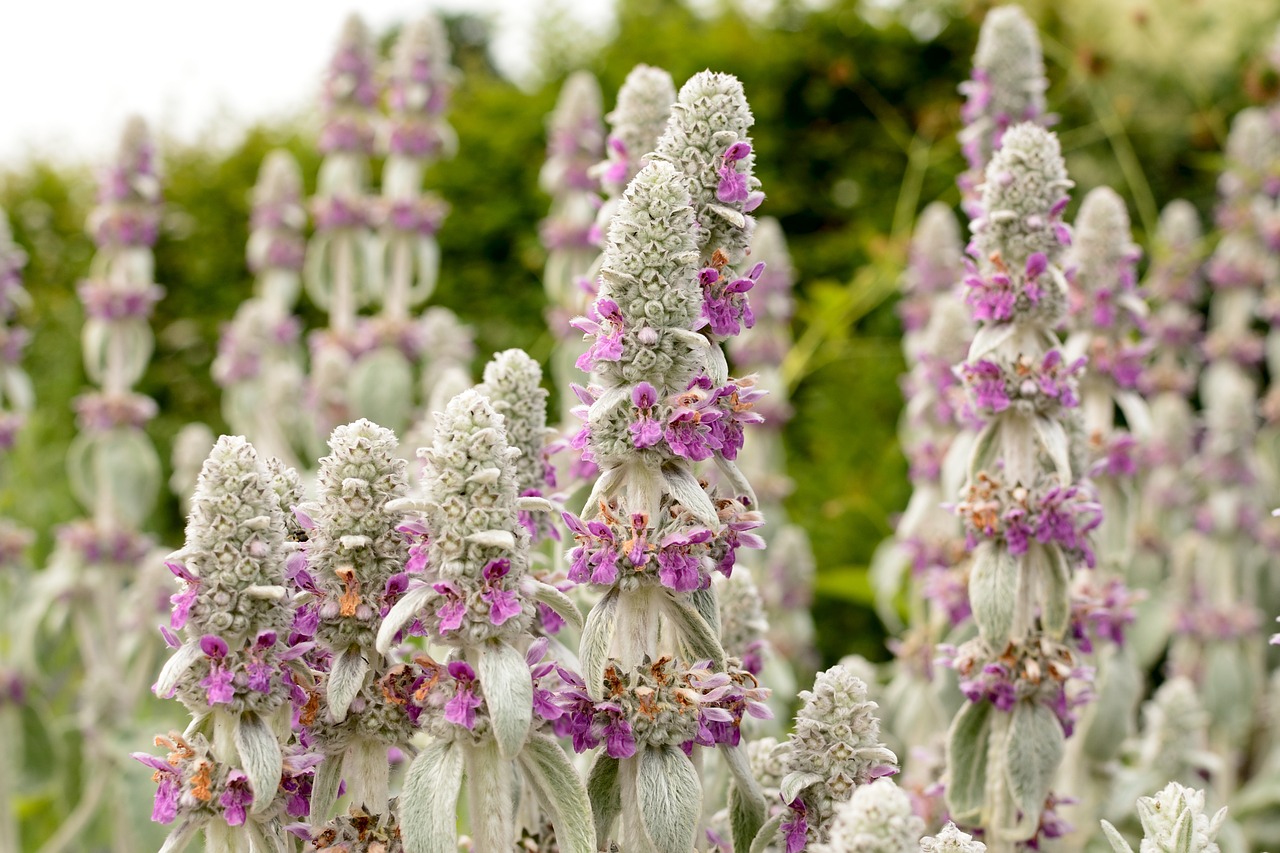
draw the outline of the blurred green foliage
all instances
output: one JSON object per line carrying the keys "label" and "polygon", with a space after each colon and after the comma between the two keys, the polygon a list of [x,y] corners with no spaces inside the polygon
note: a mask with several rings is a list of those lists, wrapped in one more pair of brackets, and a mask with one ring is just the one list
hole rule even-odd
{"label": "blurred green foliage", "polygon": [[[440,236],[444,262],[436,303],[449,306],[477,328],[481,355],[518,345],[545,359],[552,341],[543,324],[542,253],[535,231],[548,203],[535,184],[543,157],[545,120],[565,73],[577,66],[598,74],[609,101],[635,62],[665,66],[678,82],[706,67],[739,75],[756,114],[757,172],[769,197],[762,211],[779,218],[788,234],[800,278],[797,350],[787,362],[798,414],[786,433],[796,487],[789,509],[812,533],[821,574],[817,612],[825,660],[853,651],[883,659],[883,633],[869,607],[865,565],[909,495],[905,463],[897,448],[898,376],[903,370],[892,298],[915,211],[931,200],[957,201],[959,99],[955,86],[966,77],[983,8],[923,3],[878,4],[875,16],[851,0],[836,0],[820,9],[785,0],[764,18],[753,19],[727,1],[696,13],[679,0],[620,0],[616,30],[597,45],[585,41],[548,11],[536,53],[543,82],[527,92],[499,74],[489,56],[484,22],[464,15],[448,22],[464,77],[450,112],[460,140],[460,155],[431,169],[427,183],[453,205]],[[1130,201],[1141,241],[1158,205],[1179,195],[1210,211],[1222,137],[1231,115],[1275,82],[1253,75],[1251,89],[1241,87],[1257,44],[1241,44],[1194,86],[1113,50],[1047,5],[1039,12],[1053,84],[1049,97],[1079,191],[1109,182]],[[219,394],[208,374],[219,330],[251,288],[244,260],[250,190],[263,155],[276,145],[292,149],[312,182],[319,162],[304,121],[256,127],[230,150],[164,145],[168,218],[157,251],[157,278],[168,290],[156,313],[157,354],[140,390],[157,398],[162,414],[148,429],[166,459],[177,429],[195,419],[220,429]],[[53,527],[80,514],[65,485],[63,456],[74,427],[69,401],[86,387],[77,344],[82,315],[73,291],[93,252],[82,226],[93,196],[89,171],[35,162],[0,175],[0,199],[31,259],[26,278],[36,306],[26,319],[35,335],[26,363],[36,381],[40,407],[14,455],[0,495],[0,508],[41,532],[37,559],[48,553]],[[178,543],[182,528],[175,499],[159,507],[151,528],[165,541]],[[1248,37],[1262,39],[1280,12],[1264,8]],[[311,327],[320,316],[304,307]]]}

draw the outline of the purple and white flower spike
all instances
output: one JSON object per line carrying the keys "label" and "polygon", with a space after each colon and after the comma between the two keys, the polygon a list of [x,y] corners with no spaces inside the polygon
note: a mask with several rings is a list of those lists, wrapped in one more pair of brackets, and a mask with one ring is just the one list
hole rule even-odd
{"label": "purple and white flower spike", "polygon": [[967,99],[961,113],[965,126],[958,137],[969,168],[958,180],[964,201],[962,207],[972,220],[981,211],[981,186],[986,168],[993,154],[1000,148],[1005,132],[1019,122],[1033,122],[1048,127],[1054,118],[1046,112],[1045,93],[1048,87],[1039,39],[1034,25],[1019,6],[1010,5],[993,8],[984,19],[974,57],[972,78],[959,87]]}
{"label": "purple and white flower spike", "polygon": [[[1067,283],[1058,264],[1071,235],[1060,219],[1070,185],[1056,136],[1028,122],[1009,128],[985,172],[981,215],[972,221],[971,270],[965,282],[978,327],[962,370],[969,384],[972,404],[987,418],[973,445],[959,510],[973,552],[968,594],[979,635],[959,648],[952,664],[972,686],[948,734],[946,800],[952,818],[980,823],[993,850],[1005,850],[1042,834],[1042,815],[1059,801],[1049,793],[1062,758],[1073,705],[1083,700],[1069,685],[1082,676],[1063,640],[1071,621],[1070,580],[1076,568],[1095,562],[1089,536],[1101,520],[1100,507],[1082,477],[1080,452],[1072,446],[1075,370],[1061,355],[1054,329],[1067,313]],[[1020,691],[1022,680],[1035,685],[1041,674],[1050,675],[1057,690]],[[1039,374],[1014,401],[1006,389],[1024,390],[1018,374],[1028,368]]]}

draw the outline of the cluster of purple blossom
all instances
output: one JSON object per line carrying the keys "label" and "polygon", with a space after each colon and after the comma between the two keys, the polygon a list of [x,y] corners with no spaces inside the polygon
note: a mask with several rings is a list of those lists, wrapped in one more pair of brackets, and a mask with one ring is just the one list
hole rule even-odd
{"label": "cluster of purple blossom", "polygon": [[1066,736],[1070,737],[1077,720],[1077,709],[1093,700],[1094,669],[1081,664],[1078,655],[1068,646],[1042,635],[1011,643],[995,653],[980,637],[958,647],[939,645],[940,663],[956,671],[960,679],[960,690],[969,701],[976,703],[989,702],[1002,712],[1011,712],[1019,701],[1031,701],[1045,705],[1053,710]]}
{"label": "cluster of purple blossom", "polygon": [[1026,355],[1020,355],[1008,365],[987,357],[964,363],[957,369],[965,384],[977,413],[969,412],[969,419],[980,421],[985,417],[1013,407],[1042,414],[1054,407],[1073,408],[1080,403],[1077,394],[1078,378],[1087,363],[1083,357],[1067,364],[1060,350],[1055,348],[1047,351],[1038,363]]}
{"label": "cluster of purple blossom", "polygon": [[1048,478],[1029,487],[1019,483],[1005,484],[986,472],[980,472],[967,487],[962,499],[954,508],[965,524],[968,546],[973,549],[981,539],[1003,541],[1012,555],[1025,554],[1033,541],[1042,545],[1054,544],[1090,567],[1094,566],[1095,558],[1089,535],[1102,521],[1101,507],[1087,484],[1063,485]]}

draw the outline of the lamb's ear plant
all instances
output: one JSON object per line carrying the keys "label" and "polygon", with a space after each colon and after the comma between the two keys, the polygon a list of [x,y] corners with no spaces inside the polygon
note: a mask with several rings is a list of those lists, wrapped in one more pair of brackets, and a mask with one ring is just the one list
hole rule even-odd
{"label": "lamb's ear plant", "polygon": [[[0,463],[8,467],[7,456],[12,450],[29,411],[34,406],[34,393],[29,378],[21,366],[22,352],[30,335],[18,322],[18,313],[29,306],[30,300],[23,287],[22,272],[26,262],[26,255],[12,239],[7,214],[0,208],[0,340],[4,341],[0,348]],[[22,784],[19,769],[23,767],[22,708],[30,674],[22,672],[13,658],[15,620],[9,617],[0,633],[0,764],[11,771],[0,776],[0,848],[18,850],[20,845],[19,824],[13,792]],[[9,615],[17,611],[19,592],[28,581],[25,553],[34,542],[35,533],[7,518],[0,517],[0,608]]]}
{"label": "lamb's ear plant", "polygon": [[[132,589],[152,579],[144,567],[155,559],[152,540],[142,530],[162,487],[161,461],[143,428],[158,412],[155,401],[133,390],[145,372],[155,343],[148,319],[163,290],[155,284],[152,247],[158,235],[162,209],[157,155],[145,122],[135,117],[127,122],[114,159],[101,176],[98,201],[86,225],[98,249],[78,290],[86,315],[82,343],[85,372],[94,387],[75,399],[78,433],[68,450],[67,465],[72,494],[89,515],[59,529],[47,569],[40,574],[22,630],[20,656],[37,667],[35,645],[42,627],[73,636],[83,668],[78,724],[83,732],[84,767],[82,797],[45,848],[54,852],[76,843],[87,822],[99,814],[112,818],[117,850],[128,850],[135,842],[127,811],[119,802],[124,790],[107,782],[118,770],[119,751],[106,743],[131,717],[151,671],[157,644],[134,629],[159,614],[132,612],[125,606]],[[157,594],[136,596],[153,607]]]}
{"label": "lamb's ear plant", "polygon": [[367,290],[371,203],[369,193],[369,160],[375,145],[379,89],[374,75],[375,51],[367,26],[354,14],[347,21],[326,73],[322,97],[323,123],[318,147],[324,155],[311,208],[315,230],[305,252],[304,283],[311,300],[328,314],[329,329],[313,334],[310,342],[311,356],[310,394],[316,429],[321,435],[350,419],[349,379],[357,348],[357,312],[371,297]]}
{"label": "lamb's ear plant", "polygon": [[293,618],[285,577],[286,525],[273,477],[252,446],[241,437],[221,437],[203,466],[195,492],[183,548],[171,555],[167,564],[184,588],[171,598],[174,606],[169,627],[161,630],[173,651],[152,689],[158,697],[180,699],[193,717],[185,732],[155,739],[170,751],[164,759],[137,752],[134,757],[152,769],[158,786],[152,820],[174,825],[163,849],[178,851],[203,830],[206,850],[280,849],[285,840],[280,817],[291,808],[280,786],[287,776],[308,774],[317,757],[289,754],[291,694],[306,673],[302,658],[310,644],[290,645],[288,632]]}
{"label": "lamb's ear plant", "polygon": [[1020,124],[1007,131],[987,170],[982,195],[982,215],[972,222],[974,269],[964,282],[978,328],[961,372],[975,413],[986,420],[971,450],[968,479],[957,507],[973,551],[969,585],[970,603],[978,635],[955,651],[950,664],[958,672],[966,699],[948,733],[946,799],[953,819],[981,824],[992,850],[1008,850],[1042,832],[1042,813],[1052,812],[1051,786],[1076,716],[1075,708],[1088,698],[1088,683],[1066,635],[1071,623],[1071,576],[1078,567],[1095,563],[1088,535],[1100,520],[1100,506],[1081,482],[1081,453],[1072,447],[1070,418],[1077,401],[1077,365],[1066,362],[1054,330],[1067,309],[1067,287],[1058,262],[1071,233],[1061,221],[1070,185],[1056,137],[1034,124]]}
{"label": "lamb's ear plant", "polygon": [[[746,847],[764,819],[765,803],[738,747],[743,713],[768,713],[754,677],[727,661],[718,636],[718,611],[709,573],[731,573],[738,548],[763,545],[752,530],[760,525],[755,496],[734,462],[758,395],[751,380],[730,380],[720,342],[752,323],[745,296],[763,267],[739,278],[733,268],[745,258],[751,222],[746,213],[762,200],[751,172],[750,113],[739,81],[728,75],[703,72],[684,84],[656,153],[631,182],[608,229],[598,297],[589,317],[574,322],[592,339],[583,363],[599,383],[579,392],[587,407],[587,424],[579,439],[601,471],[581,516],[565,516],[575,536],[570,579],[594,584],[605,592],[587,620],[580,650],[587,701],[576,715],[586,735],[574,743],[580,749],[607,740],[606,750],[595,758],[589,784],[602,837],[618,821],[617,838],[625,850],[685,851],[697,843],[704,805],[697,772],[703,746],[720,745],[734,783],[729,795],[735,847]],[[693,464],[714,458],[724,485],[713,494],[700,483]],[[651,697],[662,713],[652,720],[645,709]],[[613,802],[637,804],[618,813]]]}
{"label": "lamb's ear plant", "polygon": [[767,647],[772,650],[763,661],[768,668],[761,677],[773,690],[772,704],[781,720],[789,715],[791,698],[816,668],[815,630],[811,612],[814,578],[811,542],[803,526],[789,518],[783,501],[795,486],[788,476],[783,434],[794,413],[781,365],[792,343],[791,323],[795,308],[794,288],[796,273],[780,223],[772,217],[759,218],[752,235],[751,258],[766,265],[751,291],[755,322],[751,334],[731,338],[727,347],[736,373],[757,376],[757,386],[768,393],[753,406],[763,419],[736,459],[755,492],[766,523],[760,536],[769,544],[765,551],[753,550],[740,555],[739,564],[751,572],[764,604],[768,627]]}
{"label": "lamb's ear plant", "polygon": [[529,533],[519,519],[519,512],[548,508],[544,498],[517,496],[516,449],[508,445],[503,421],[483,395],[472,389],[455,397],[437,421],[433,446],[421,453],[425,461],[425,497],[401,502],[399,507],[422,515],[405,526],[419,535],[408,566],[415,576],[403,598],[390,610],[378,633],[378,649],[388,652],[406,632],[421,634],[430,642],[452,648],[446,660],[438,662],[421,653],[391,670],[381,682],[384,694],[403,707],[432,739],[409,766],[398,802],[405,848],[416,853],[445,853],[457,847],[457,803],[465,782],[470,835],[476,850],[509,850],[517,836],[517,791],[534,800],[553,828],[560,850],[588,852],[596,850],[596,837],[585,787],[552,733],[551,723],[563,717],[564,687],[582,684],[574,674],[544,660],[546,640],[534,642],[529,630],[539,602],[555,608],[562,618],[580,623],[581,616],[566,596],[529,576]]}
{"label": "lamb's ear plant", "polygon": [[422,368],[432,351],[424,326],[412,312],[433,293],[438,275],[439,251],[435,236],[449,208],[436,194],[422,192],[423,172],[435,159],[455,153],[456,139],[443,114],[458,73],[449,64],[449,43],[442,24],[431,14],[405,27],[394,46],[387,89],[390,113],[380,147],[386,158],[381,174],[381,198],[370,200],[370,223],[377,227],[368,237],[369,257],[359,286],[380,309],[376,316],[360,320],[349,381],[351,414],[369,417],[402,434],[418,414],[416,400],[429,398],[433,389]]}
{"label": "lamb's ear plant", "polygon": [[[920,793],[934,788],[945,748],[945,729],[955,710],[955,686],[935,665],[935,646],[969,623],[970,609],[966,586],[968,566],[963,529],[949,506],[962,485],[976,420],[967,410],[963,385],[953,366],[964,359],[974,328],[960,291],[964,270],[963,244],[955,213],[939,201],[923,210],[912,238],[898,311],[904,327],[903,349],[910,371],[900,379],[906,403],[899,425],[899,441],[907,457],[913,492],[892,537],[878,547],[870,566],[878,614],[899,634],[892,645],[896,666],[883,695],[885,727],[895,745],[904,745],[902,785]],[[911,582],[905,587],[906,626],[897,610],[904,591],[904,578]]]}
{"label": "lamb's ear plant", "polygon": [[754,851],[769,849],[768,845],[780,842],[786,853],[799,853],[809,845],[830,842],[833,820],[842,803],[846,803],[860,787],[897,772],[897,757],[881,741],[876,703],[867,699],[867,685],[846,667],[839,665],[818,674],[812,691],[802,691],[799,697],[803,704],[795,719],[795,728],[788,738],[772,753],[781,765],[780,796],[785,807],[772,816],[761,830],[750,849]]}
{"label": "lamb's ear plant", "polygon": [[247,251],[248,264],[255,277],[253,296],[239,307],[232,322],[223,328],[212,372],[215,380],[223,389],[223,414],[231,428],[254,441],[264,454],[299,465],[299,452],[311,448],[309,421],[302,415],[305,411],[303,392],[305,384],[300,319],[293,314],[301,289],[301,272],[305,249],[303,230],[307,222],[301,174],[293,156],[284,150],[274,150],[264,158],[253,193],[253,207]]}
{"label": "lamb's ear plant", "polygon": [[1228,799],[1238,787],[1253,722],[1252,708],[1264,689],[1265,662],[1260,604],[1266,594],[1271,556],[1257,544],[1267,499],[1259,473],[1263,470],[1256,453],[1259,366],[1264,354],[1263,338],[1254,327],[1262,289],[1280,274],[1280,259],[1264,242],[1256,214],[1273,192],[1273,177],[1280,162],[1280,138],[1267,111],[1253,107],[1236,115],[1227,144],[1227,169],[1219,180],[1220,199],[1216,215],[1224,232],[1205,268],[1212,287],[1208,330],[1204,345],[1207,361],[1199,386],[1205,428],[1195,469],[1200,490],[1195,530],[1180,547],[1188,555],[1175,579],[1181,600],[1169,653],[1170,673],[1190,677],[1201,689],[1212,723],[1210,738],[1215,751],[1224,757],[1224,768],[1213,788],[1214,795]]}
{"label": "lamb's ear plant", "polygon": [[576,71],[565,80],[547,126],[547,156],[539,176],[539,187],[552,201],[550,211],[539,227],[541,241],[548,254],[543,279],[549,302],[567,313],[560,322],[582,313],[590,302],[590,294],[581,286],[598,254],[598,236],[593,229],[599,205],[599,179],[592,168],[603,159],[605,152],[602,97],[598,81],[589,71]]}
{"label": "lamb's ear plant", "polygon": [[1199,419],[1191,401],[1203,362],[1202,347],[1204,319],[1197,307],[1205,294],[1204,273],[1205,243],[1198,214],[1191,203],[1177,199],[1162,210],[1144,290],[1152,308],[1148,325],[1152,351],[1142,374],[1141,390],[1151,409],[1151,435],[1142,451],[1145,472],[1136,520],[1136,556],[1129,573],[1136,586],[1144,590],[1149,598],[1135,606],[1139,616],[1128,636],[1140,664],[1148,668],[1166,649],[1172,628],[1177,588],[1165,582],[1168,578],[1186,574],[1180,566],[1187,532],[1193,525],[1198,493],[1184,472],[1184,461],[1195,456]]}
{"label": "lamb's ear plant", "polygon": [[1080,412],[1089,463],[1088,475],[1098,494],[1104,518],[1095,535],[1099,558],[1092,572],[1078,575],[1073,582],[1073,634],[1095,668],[1095,700],[1082,714],[1079,737],[1072,744],[1060,779],[1076,800],[1070,811],[1077,825],[1089,832],[1108,795],[1105,786],[1092,781],[1101,775],[1135,725],[1144,679],[1135,656],[1125,643],[1125,630],[1137,616],[1132,603],[1143,594],[1130,592],[1130,572],[1137,549],[1135,520],[1138,513],[1140,456],[1151,432],[1151,412],[1140,392],[1143,369],[1151,345],[1138,337],[1149,312],[1137,290],[1136,267],[1141,252],[1131,241],[1128,215],[1123,199],[1108,187],[1099,187],[1085,197],[1076,220],[1074,243],[1070,250],[1073,308],[1066,348],[1067,359],[1088,358],[1089,369],[1080,382]]}
{"label": "lamb's ear plant", "polygon": [[407,749],[414,730],[405,709],[388,698],[379,684],[393,665],[374,646],[383,616],[398,602],[408,583],[409,542],[399,528],[400,514],[390,505],[408,494],[407,464],[399,455],[394,433],[364,419],[335,429],[329,441],[330,454],[320,461],[316,500],[304,503],[294,511],[307,533],[305,568],[293,572],[294,582],[304,594],[316,645],[328,654],[311,658],[322,671],[316,683],[299,685],[307,700],[300,720],[314,749],[325,757],[315,776],[310,817],[314,828],[330,817],[343,779],[352,804],[378,816],[388,811],[390,768],[386,757],[389,747]]}
{"label": "lamb's ear plant", "polygon": [[405,26],[393,47],[387,87],[389,114],[380,147],[386,158],[381,180],[382,198],[378,209],[380,224],[370,268],[372,293],[382,304],[382,317],[386,322],[407,321],[412,309],[426,300],[434,290],[439,271],[439,248],[435,237],[448,208],[436,195],[422,192],[423,172],[440,158],[456,154],[457,137],[444,115],[459,74],[450,64],[450,47],[443,23],[430,13]]}
{"label": "lamb's ear plant", "polygon": [[1023,122],[1034,122],[1046,127],[1054,118],[1047,113],[1045,94],[1048,87],[1039,39],[1034,24],[1019,6],[1008,5],[993,8],[984,19],[973,61],[972,77],[959,88],[967,99],[961,114],[965,125],[959,137],[969,168],[959,179],[965,212],[972,218],[981,213],[981,188],[987,166],[1009,128]]}
{"label": "lamb's ear plant", "polygon": [[[1205,812],[1204,791],[1189,788],[1175,782],[1171,782],[1153,796],[1137,799],[1137,811],[1142,824],[1143,834],[1140,851],[1167,851],[1171,853],[1218,853],[1219,849],[1216,838],[1225,821],[1227,810],[1224,806],[1211,816]],[[1133,848],[1108,821],[1102,821],[1102,828],[1115,853],[1133,853]]]}

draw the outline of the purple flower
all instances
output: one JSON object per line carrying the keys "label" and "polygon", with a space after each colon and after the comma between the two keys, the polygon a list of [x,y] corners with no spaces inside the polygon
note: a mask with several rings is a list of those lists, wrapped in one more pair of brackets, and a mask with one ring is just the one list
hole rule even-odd
{"label": "purple flower", "polygon": [[660,544],[657,556],[657,562],[659,566],[659,579],[664,585],[677,592],[689,592],[702,588],[705,584],[700,568],[700,558],[690,553],[692,546],[702,544],[711,538],[711,532],[705,529],[679,534],[671,534],[665,537]]}
{"label": "purple flower", "polygon": [[232,769],[228,775],[226,788],[219,799],[225,821],[230,826],[241,826],[245,821],[247,816],[246,807],[252,804],[253,796],[247,777],[241,770]]}
{"label": "purple flower", "polygon": [[443,602],[436,612],[436,616],[439,620],[438,632],[442,634],[460,627],[467,613],[467,607],[465,598],[453,582],[444,581],[433,584],[433,589],[442,596]]}
{"label": "purple flower", "polygon": [[494,626],[501,625],[511,618],[520,615],[522,608],[513,591],[502,589],[499,583],[500,579],[508,574],[510,567],[510,561],[506,558],[491,561],[484,569],[485,588],[482,594],[482,599],[490,603],[489,619]]}
{"label": "purple flower", "polygon": [[588,350],[579,357],[575,363],[579,369],[589,373],[595,361],[619,361],[622,356],[622,338],[624,327],[624,321],[619,306],[612,299],[600,298],[590,307],[590,318],[578,317],[571,321],[570,325],[595,338]]}
{"label": "purple flower", "polygon": [[484,701],[473,692],[476,678],[474,670],[465,661],[453,661],[448,664],[448,672],[456,681],[456,694],[445,704],[445,716],[448,721],[469,729],[474,729],[476,710]]}
{"label": "purple flower", "polygon": [[671,452],[695,462],[710,458],[714,450],[720,449],[721,443],[712,433],[711,424],[721,416],[718,411],[681,405],[675,408],[668,419],[664,435]]}
{"label": "purple flower", "polygon": [[658,443],[662,437],[662,426],[652,417],[652,411],[657,403],[657,392],[650,383],[642,381],[632,390],[632,403],[638,411],[638,419],[629,426],[634,446],[640,449],[650,447]]}
{"label": "purple flower", "polygon": [[963,370],[966,378],[972,386],[975,401],[978,407],[992,413],[1002,412],[1009,407],[1010,401],[1005,388],[1004,372],[998,364],[985,359],[981,359],[976,362],[964,365]]}
{"label": "purple flower", "polygon": [[617,759],[629,758],[635,755],[637,747],[630,724],[620,713],[610,713],[608,722],[605,726],[603,733],[605,741],[607,754],[611,757]]}
{"label": "purple flower", "polygon": [[781,826],[785,841],[786,853],[801,853],[805,848],[807,841],[807,810],[803,800],[798,797],[795,801],[787,804],[791,812],[787,819]]}
{"label": "purple flower", "polygon": [[136,752],[130,756],[154,770],[152,779],[158,783],[153,806],[151,821],[167,825],[176,818],[181,792],[181,780],[176,767],[164,760],[146,753]]}

